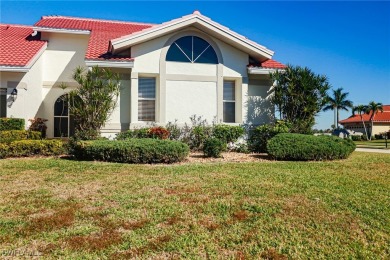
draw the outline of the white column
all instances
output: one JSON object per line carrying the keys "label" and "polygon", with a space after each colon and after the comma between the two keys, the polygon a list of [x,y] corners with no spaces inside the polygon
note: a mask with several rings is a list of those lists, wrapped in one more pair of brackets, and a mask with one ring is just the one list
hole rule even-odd
{"label": "white column", "polygon": [[218,64],[217,67],[217,123],[219,123],[223,122],[223,80],[224,82],[223,73],[223,66],[222,64]]}
{"label": "white column", "polygon": [[243,77],[242,79],[241,90],[241,122],[245,124],[246,122],[247,124],[248,106],[248,79],[247,77]]}
{"label": "white column", "polygon": [[131,75],[131,82],[130,101],[130,111],[131,109],[130,116],[131,114],[130,119],[131,124],[134,123],[138,122],[138,73],[136,72],[132,72]]}

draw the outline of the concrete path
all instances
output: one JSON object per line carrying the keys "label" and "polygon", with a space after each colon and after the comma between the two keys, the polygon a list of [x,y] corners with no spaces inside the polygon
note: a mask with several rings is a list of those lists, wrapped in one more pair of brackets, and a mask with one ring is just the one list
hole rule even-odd
{"label": "concrete path", "polygon": [[383,149],[367,148],[356,148],[355,152],[356,151],[361,152],[366,152],[381,153],[385,153],[390,154],[390,149]]}

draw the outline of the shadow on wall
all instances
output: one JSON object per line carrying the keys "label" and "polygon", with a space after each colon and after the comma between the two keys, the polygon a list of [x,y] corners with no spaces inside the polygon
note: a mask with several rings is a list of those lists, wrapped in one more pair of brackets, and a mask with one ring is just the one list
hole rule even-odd
{"label": "shadow on wall", "polygon": [[270,101],[266,99],[259,96],[248,96],[247,103],[246,102],[247,110],[247,123],[250,125],[260,125],[264,124],[269,123],[274,120],[274,108]]}

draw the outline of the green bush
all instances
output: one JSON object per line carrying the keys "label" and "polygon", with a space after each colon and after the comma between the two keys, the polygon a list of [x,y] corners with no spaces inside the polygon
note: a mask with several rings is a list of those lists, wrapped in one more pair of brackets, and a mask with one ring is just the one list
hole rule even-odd
{"label": "green bush", "polygon": [[356,146],[352,140],[339,138],[334,136],[318,136],[286,133],[282,133],[277,135],[268,141],[267,148],[269,155],[278,160],[326,160],[345,159],[355,150]]}
{"label": "green bush", "polygon": [[21,140],[19,141],[15,141],[8,144],[0,144],[0,157],[21,157],[39,155],[50,156],[63,154],[65,151],[65,147],[63,141],[59,140]]}
{"label": "green bush", "polygon": [[361,141],[362,140],[362,136],[358,135],[351,135],[351,139],[354,141]]}
{"label": "green bush", "polygon": [[136,138],[140,139],[141,138],[149,138],[149,128],[141,128],[139,129],[134,129],[125,131],[118,134],[117,135],[116,139],[119,140],[126,140]]}
{"label": "green bush", "polygon": [[81,141],[74,143],[71,152],[77,160],[93,160],[126,163],[172,163],[184,160],[189,155],[189,149],[187,145],[177,141],[153,139],[148,138],[146,139],[138,139],[118,140],[112,141],[108,140],[86,141]]}
{"label": "green bush", "polygon": [[0,143],[0,159],[7,157],[9,148],[7,144],[3,143]]}
{"label": "green bush", "polygon": [[25,126],[25,120],[20,118],[0,118],[0,131],[19,130],[24,130]]}
{"label": "green bush", "polygon": [[205,157],[212,157],[217,158],[221,157],[221,155],[222,151],[226,150],[226,144],[224,141],[214,137],[213,137],[205,140],[203,148],[203,152]]}
{"label": "green bush", "polygon": [[225,142],[226,143],[236,142],[237,141],[239,137],[243,136],[245,131],[244,130],[241,126],[232,126],[220,124],[219,125],[215,125],[212,130],[212,133],[213,137],[217,138]]}
{"label": "green bush", "polygon": [[0,131],[0,143],[9,143],[13,141],[22,140],[37,140],[41,139],[41,132],[34,131],[20,130],[11,130],[9,131]]}
{"label": "green bush", "polygon": [[273,137],[280,133],[288,133],[289,131],[289,126],[283,121],[278,121],[274,124],[268,124],[262,125],[254,129],[250,135],[250,137],[248,141],[248,146],[250,151],[258,153],[263,153],[267,152],[267,142]]}

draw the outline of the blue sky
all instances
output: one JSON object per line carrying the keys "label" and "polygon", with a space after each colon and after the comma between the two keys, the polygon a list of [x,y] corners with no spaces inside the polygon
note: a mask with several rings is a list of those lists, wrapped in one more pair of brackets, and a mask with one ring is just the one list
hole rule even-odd
{"label": "blue sky", "polygon": [[[345,91],[350,92],[349,98],[356,104],[365,104],[372,100],[386,104],[390,104],[390,2],[361,1],[357,2],[328,2],[310,1],[298,2],[242,1],[238,2],[230,1],[176,1],[172,2],[164,1],[153,2],[149,1],[94,1],[8,1],[0,0],[1,15],[0,19],[1,23],[11,23],[32,25],[44,15],[62,15],[141,22],[160,23],[191,13],[195,10],[199,10],[203,14],[239,33],[275,51],[274,59],[284,63],[310,67],[315,73],[327,75],[333,88],[343,87]],[[328,129],[333,122],[333,112],[320,113],[317,119],[317,128]],[[341,112],[341,119],[349,116],[351,112]]]}

